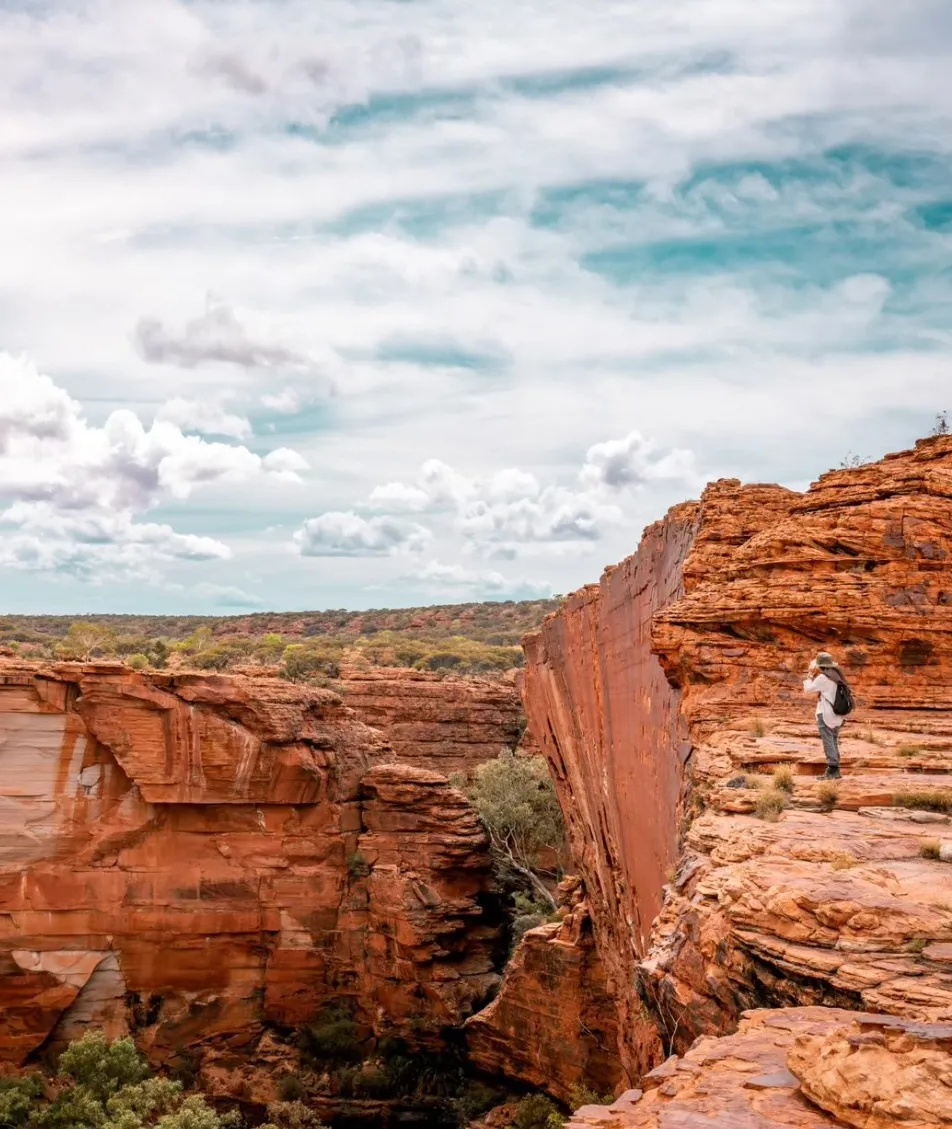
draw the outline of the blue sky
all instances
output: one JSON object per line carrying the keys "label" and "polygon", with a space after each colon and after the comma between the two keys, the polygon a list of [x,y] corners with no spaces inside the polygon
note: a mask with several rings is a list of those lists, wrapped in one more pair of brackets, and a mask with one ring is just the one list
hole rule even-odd
{"label": "blue sky", "polygon": [[939,0],[774,0],[630,0],[593,5],[576,0],[131,0],[0,2],[0,612],[169,611],[220,613],[259,608],[367,607],[568,592],[635,548],[644,525],[718,476],[804,485],[851,453],[871,458],[912,443],[952,401],[952,15]]}

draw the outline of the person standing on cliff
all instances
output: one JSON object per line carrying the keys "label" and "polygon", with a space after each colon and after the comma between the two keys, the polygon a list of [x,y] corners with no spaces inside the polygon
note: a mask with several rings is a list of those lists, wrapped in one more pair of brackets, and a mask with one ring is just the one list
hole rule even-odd
{"label": "person standing on cliff", "polygon": [[[818,694],[816,713],[817,722],[828,767],[822,779],[837,779],[841,778],[839,739],[840,731],[846,715],[853,707],[852,698],[845,677],[833,658],[828,652],[820,652],[811,663],[803,686],[805,694]],[[846,691],[838,693],[838,688],[842,685]]]}

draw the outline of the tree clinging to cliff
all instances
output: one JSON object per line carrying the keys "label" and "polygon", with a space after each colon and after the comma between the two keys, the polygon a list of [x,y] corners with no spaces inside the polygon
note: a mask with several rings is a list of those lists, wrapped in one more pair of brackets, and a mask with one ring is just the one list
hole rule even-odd
{"label": "tree clinging to cliff", "polygon": [[503,861],[529,882],[540,897],[554,909],[555,900],[537,873],[537,860],[540,852],[547,849],[558,851],[564,841],[564,822],[544,757],[519,755],[504,749],[498,757],[479,766],[476,771],[470,797],[489,833],[493,848]]}

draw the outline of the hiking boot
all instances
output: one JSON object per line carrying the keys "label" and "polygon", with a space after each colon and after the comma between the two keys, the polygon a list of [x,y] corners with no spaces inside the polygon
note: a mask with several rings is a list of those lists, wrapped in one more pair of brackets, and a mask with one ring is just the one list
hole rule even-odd
{"label": "hiking boot", "polygon": [[819,779],[828,780],[841,779],[841,773],[839,768],[834,768],[828,767],[825,772]]}

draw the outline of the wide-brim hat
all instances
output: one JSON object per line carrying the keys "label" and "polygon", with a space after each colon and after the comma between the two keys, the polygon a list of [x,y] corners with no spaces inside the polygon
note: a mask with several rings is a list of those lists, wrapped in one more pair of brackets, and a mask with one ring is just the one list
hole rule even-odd
{"label": "wide-brim hat", "polygon": [[816,656],[816,665],[822,668],[829,667],[836,668],[837,665],[832,655],[827,652],[819,652]]}

